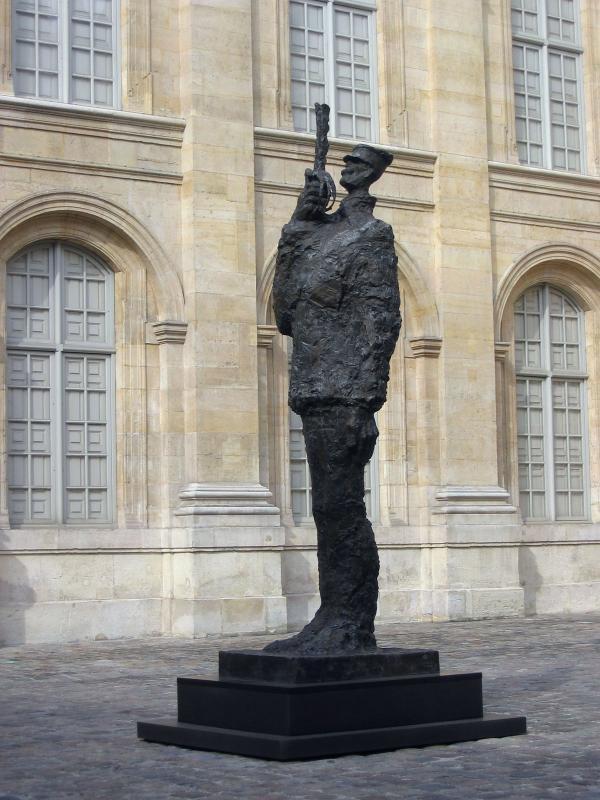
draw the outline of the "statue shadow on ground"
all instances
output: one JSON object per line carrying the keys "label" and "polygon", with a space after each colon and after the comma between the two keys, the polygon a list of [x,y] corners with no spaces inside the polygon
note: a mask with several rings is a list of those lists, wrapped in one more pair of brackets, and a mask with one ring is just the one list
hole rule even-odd
{"label": "statue shadow on ground", "polygon": [[26,610],[33,605],[36,599],[36,594],[30,585],[27,569],[19,558],[7,552],[8,537],[5,532],[0,531],[0,646],[9,646],[23,643],[26,638]]}
{"label": "statue shadow on ground", "polygon": [[535,555],[529,547],[519,547],[518,563],[520,583],[523,588],[524,594],[524,607],[526,616],[538,614],[538,594],[543,585],[542,575],[539,571]]}

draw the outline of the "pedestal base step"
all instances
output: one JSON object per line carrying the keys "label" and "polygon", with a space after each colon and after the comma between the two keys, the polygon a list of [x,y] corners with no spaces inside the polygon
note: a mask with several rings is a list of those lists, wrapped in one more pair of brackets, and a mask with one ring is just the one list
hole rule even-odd
{"label": "pedestal base step", "polygon": [[226,729],[173,721],[138,722],[138,737],[149,741],[185,747],[282,761],[317,758],[390,750],[408,747],[448,744],[485,738],[503,737],[527,733],[525,717],[504,717],[491,715],[487,717],[362,730],[340,731],[319,734],[287,736]]}
{"label": "pedestal base step", "polygon": [[300,684],[407,676],[412,675],[436,674],[440,672],[438,651],[394,648],[378,648],[371,652],[335,655],[307,656],[288,654],[280,654],[254,650],[225,650],[219,652],[219,678],[232,679]]}

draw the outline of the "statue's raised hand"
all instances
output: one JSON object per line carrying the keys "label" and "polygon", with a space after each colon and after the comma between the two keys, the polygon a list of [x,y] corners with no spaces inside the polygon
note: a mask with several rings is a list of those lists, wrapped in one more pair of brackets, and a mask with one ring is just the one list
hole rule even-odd
{"label": "statue's raised hand", "polygon": [[323,180],[319,171],[312,169],[305,169],[305,182],[303,190],[299,198],[298,203],[294,217],[298,219],[307,220],[318,218],[324,213],[327,207],[329,196],[327,185]]}

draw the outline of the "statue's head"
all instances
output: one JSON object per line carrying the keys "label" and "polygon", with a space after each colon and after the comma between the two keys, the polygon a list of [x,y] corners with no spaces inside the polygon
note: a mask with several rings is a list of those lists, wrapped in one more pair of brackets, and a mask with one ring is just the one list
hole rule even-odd
{"label": "statue's head", "polygon": [[367,188],[380,177],[393,160],[393,156],[386,151],[364,144],[360,144],[355,147],[350,154],[344,156],[345,167],[342,169],[340,183],[349,192],[363,188]]}

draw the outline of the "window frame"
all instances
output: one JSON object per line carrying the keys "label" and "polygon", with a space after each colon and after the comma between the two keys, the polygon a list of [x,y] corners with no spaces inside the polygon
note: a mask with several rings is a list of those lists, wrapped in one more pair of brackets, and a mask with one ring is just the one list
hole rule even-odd
{"label": "window frame", "polygon": [[[519,294],[513,305],[513,315],[516,303],[533,289],[542,291],[542,305],[540,313],[540,347],[541,367],[518,367],[515,356],[515,392],[519,380],[538,379],[541,383],[543,434],[545,515],[541,517],[525,517],[521,506],[518,443],[519,432],[517,411],[515,430],[517,445],[516,455],[518,503],[524,522],[534,524],[545,522],[567,523],[588,522],[591,518],[590,456],[588,387],[589,374],[586,368],[586,346],[584,313],[579,302],[568,292],[550,283],[545,282],[532,285]],[[580,384],[583,500],[584,515],[580,516],[561,517],[556,514],[555,459],[554,450],[555,434],[553,391],[554,381],[572,381]],[[580,370],[561,369],[553,369],[551,362],[551,340],[549,292],[553,290],[563,296],[577,309],[578,317],[577,329],[580,358]],[[513,347],[516,342],[516,325],[513,334]],[[515,395],[514,409],[519,408]],[[531,485],[527,492],[532,492]]]}
{"label": "window frame", "polygon": [[[324,101],[331,108],[329,136],[355,141],[359,140],[374,143],[379,143],[379,105],[378,92],[377,31],[376,0],[300,0],[323,7],[324,28],[323,32],[324,48]],[[335,66],[335,35],[334,16],[336,10],[349,11],[361,11],[367,14],[368,22],[368,38],[370,78],[369,82],[370,110],[369,120],[371,129],[370,139],[358,139],[354,135],[348,136],[338,132]],[[292,50],[290,38],[288,57],[290,64],[290,105],[292,109],[292,125],[294,106],[291,95],[291,85],[293,81],[291,65]],[[307,105],[308,127],[300,129],[294,126],[294,131],[302,133],[315,133],[310,126],[310,104]],[[292,29],[289,11],[292,0],[287,1],[288,16],[288,31]],[[355,110],[352,115],[354,129]]]}
{"label": "window frame", "polygon": [[[547,4],[548,0],[536,0],[538,7],[538,34],[528,33],[516,30],[512,27],[512,2],[509,3],[509,23],[511,27],[511,78],[513,82],[513,104],[515,100],[516,91],[514,83],[514,53],[513,48],[515,44],[537,48],[540,54],[540,90],[542,141],[542,165],[531,164],[530,160],[518,162],[525,166],[583,175],[587,174],[587,160],[585,98],[583,88],[583,60],[584,52],[582,34],[580,0],[574,0],[574,17],[575,41],[571,43],[558,39],[553,39],[548,35],[547,24],[548,11]],[[550,108],[549,57],[552,52],[574,56],[576,60],[577,105],[579,113],[579,140],[580,166],[578,170],[569,169],[568,162],[565,167],[554,166],[552,152],[552,128]],[[515,128],[516,129],[517,112],[515,103]],[[519,141],[515,130],[515,142]],[[529,137],[527,141],[529,153]]]}
{"label": "window frame", "polygon": [[[93,253],[66,240],[39,240],[23,248],[7,259],[6,280],[10,263],[34,249],[44,247],[49,247],[49,336],[47,342],[28,338],[17,341],[10,338],[7,329],[5,333],[5,347],[6,359],[13,354],[45,354],[49,356],[49,394],[50,414],[49,419],[51,450],[50,457],[51,491],[51,520],[26,519],[17,522],[9,517],[11,528],[55,527],[113,528],[117,518],[116,499],[117,495],[116,476],[116,376],[115,286],[114,272]],[[66,421],[64,368],[66,356],[71,355],[104,357],[106,365],[106,447],[107,493],[106,498],[107,516],[106,520],[82,519],[67,519],[65,494],[67,454],[65,447],[65,429]],[[65,249],[75,251],[94,262],[107,276],[106,342],[66,342],[65,325],[64,270],[59,264],[59,255]],[[8,436],[8,375],[5,382],[6,400],[6,436]],[[8,291],[5,297],[5,319],[8,324]],[[9,492],[9,477],[7,472],[6,480],[7,497]],[[31,489],[31,477],[28,476],[27,489]],[[86,481],[85,491],[91,488]],[[5,450],[9,458],[8,442]]]}
{"label": "window frame", "polygon": [[[122,106],[121,63],[120,0],[112,0],[113,15],[111,24],[112,30],[112,43],[113,70],[112,79],[113,103],[108,105],[72,100],[73,71],[71,67],[73,46],[71,35],[72,9],[72,0],[57,0],[58,8],[57,13],[58,23],[57,46],[58,56],[57,71],[58,97],[44,97],[39,94],[38,66],[36,66],[36,95],[17,94],[16,87],[17,59],[16,23],[17,9],[15,0],[8,0],[11,5],[11,70],[13,78],[13,88],[16,97],[32,101],[51,102],[87,109],[120,110]],[[93,41],[90,41],[90,58],[92,63],[94,50]],[[39,13],[37,4],[38,0],[34,0],[36,17]],[[39,38],[34,39],[37,54]],[[92,85],[94,78],[90,74]],[[91,91],[93,95],[93,85]]]}

